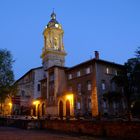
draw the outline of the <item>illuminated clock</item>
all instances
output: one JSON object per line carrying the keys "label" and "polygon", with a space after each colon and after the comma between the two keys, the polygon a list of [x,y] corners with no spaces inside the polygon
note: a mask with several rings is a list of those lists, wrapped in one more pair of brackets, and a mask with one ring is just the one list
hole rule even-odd
{"label": "illuminated clock", "polygon": [[55,27],[58,28],[60,26],[57,24],[55,24]]}

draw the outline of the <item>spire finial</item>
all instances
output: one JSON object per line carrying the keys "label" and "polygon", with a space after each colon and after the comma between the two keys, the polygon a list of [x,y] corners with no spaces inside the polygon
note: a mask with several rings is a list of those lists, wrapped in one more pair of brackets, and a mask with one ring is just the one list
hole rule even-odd
{"label": "spire finial", "polygon": [[54,11],[54,7],[53,9],[53,13],[52,11],[51,17],[52,19],[56,19],[56,15]]}

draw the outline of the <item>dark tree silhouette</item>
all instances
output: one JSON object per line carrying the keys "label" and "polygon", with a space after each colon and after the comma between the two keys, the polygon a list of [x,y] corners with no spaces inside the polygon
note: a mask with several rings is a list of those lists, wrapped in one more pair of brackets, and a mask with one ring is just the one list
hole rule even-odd
{"label": "dark tree silhouette", "polygon": [[16,88],[12,86],[12,85],[14,81],[14,74],[12,69],[13,61],[14,63],[13,58],[10,52],[11,51],[9,51],[5,49],[0,49],[0,95],[1,111],[2,114],[2,102],[3,104],[5,100],[6,98],[6,97],[15,91],[14,89]]}

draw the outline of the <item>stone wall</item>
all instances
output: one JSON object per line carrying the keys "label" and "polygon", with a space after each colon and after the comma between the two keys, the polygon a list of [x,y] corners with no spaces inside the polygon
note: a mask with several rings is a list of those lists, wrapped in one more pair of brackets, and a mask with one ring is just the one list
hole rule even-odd
{"label": "stone wall", "polygon": [[60,121],[54,120],[52,121],[47,121],[44,123],[43,123],[42,127],[46,129],[50,129],[65,132],[71,132],[85,134],[87,135],[100,136],[114,137],[118,138],[133,139],[139,139],[140,137],[140,122],[102,122],[84,121]]}
{"label": "stone wall", "polygon": [[112,137],[120,139],[139,140],[140,138],[140,122],[117,122],[110,121],[106,122],[100,121],[83,121],[81,120],[77,121],[51,120],[26,120],[12,119],[0,118],[0,126],[9,126],[27,129],[39,129],[54,130],[60,132],[71,133],[75,133],[93,136],[110,137]]}

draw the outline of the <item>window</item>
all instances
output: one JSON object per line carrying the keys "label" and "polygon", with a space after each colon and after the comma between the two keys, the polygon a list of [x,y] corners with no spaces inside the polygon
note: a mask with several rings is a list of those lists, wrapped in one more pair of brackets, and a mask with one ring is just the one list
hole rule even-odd
{"label": "window", "polygon": [[115,82],[113,82],[111,83],[112,91],[115,91],[116,90],[116,86]]}
{"label": "window", "polygon": [[50,90],[54,90],[54,82],[53,82],[49,84],[49,88]]}
{"label": "window", "polygon": [[81,86],[82,88],[81,83],[78,83],[77,88],[79,96],[80,94],[81,96]]}
{"label": "window", "polygon": [[88,74],[92,71],[90,71],[90,67],[89,67],[87,68],[86,69],[86,74]]}
{"label": "window", "polygon": [[25,91],[23,89],[21,92],[21,96],[24,97],[25,95]]}
{"label": "window", "polygon": [[40,91],[40,84],[38,84],[37,87],[37,91]]}
{"label": "window", "polygon": [[117,77],[118,73],[116,69],[115,72],[114,72]]}
{"label": "window", "polygon": [[54,73],[51,73],[50,76],[49,80],[52,81],[54,81]]}
{"label": "window", "polygon": [[80,71],[77,72],[77,77],[80,77],[81,75]]}
{"label": "window", "polygon": [[90,90],[91,90],[91,81],[87,81],[87,89]]}
{"label": "window", "polygon": [[69,74],[68,77],[68,79],[72,79],[72,74]]}
{"label": "window", "polygon": [[109,68],[107,66],[106,71],[106,73],[109,74]]}
{"label": "window", "polygon": [[126,104],[124,100],[122,100],[122,106],[124,110],[126,108]]}
{"label": "window", "polygon": [[117,107],[117,106],[116,102],[113,102],[113,108],[116,109]]}
{"label": "window", "polygon": [[79,102],[77,102],[77,109],[81,109],[81,103]]}
{"label": "window", "polygon": [[91,107],[91,99],[89,97],[88,102],[88,108],[90,111]]}
{"label": "window", "polygon": [[106,109],[107,108],[107,104],[106,101],[103,101],[103,108]]}
{"label": "window", "polygon": [[102,80],[101,87],[102,85],[102,90],[105,90],[106,88],[105,84],[105,80]]}
{"label": "window", "polygon": [[72,91],[72,86],[69,86],[68,89],[70,91]]}

